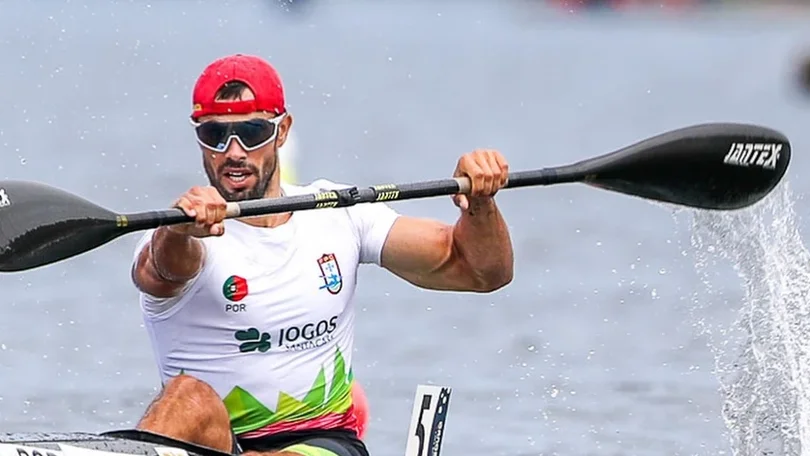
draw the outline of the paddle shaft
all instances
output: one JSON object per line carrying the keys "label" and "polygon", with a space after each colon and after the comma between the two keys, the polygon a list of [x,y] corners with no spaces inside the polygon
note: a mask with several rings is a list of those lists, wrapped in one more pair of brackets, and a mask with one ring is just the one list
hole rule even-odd
{"label": "paddle shaft", "polygon": [[[669,131],[605,154],[564,166],[512,173],[508,177],[506,188],[581,182],[599,188],[650,200],[705,210],[733,210],[749,207],[769,194],[782,179],[790,162],[791,144],[784,134],[770,128],[750,124],[728,123],[709,123]],[[68,192],[38,183],[22,181],[0,181],[0,272],[14,272],[46,265],[87,252],[127,233],[194,221],[178,208],[130,214],[118,214]],[[312,209],[345,207],[363,203],[386,202],[445,195],[470,194],[470,180],[464,177],[414,183],[379,185],[363,188],[351,187],[308,194],[228,203],[227,218],[248,217]]]}
{"label": "paddle shaft", "polygon": [[[324,190],[318,193],[227,203],[226,218],[250,217],[294,211],[351,206],[362,203],[386,202],[458,194],[469,194],[471,186],[470,178],[459,177],[411,183],[378,185],[364,188],[351,187],[334,190]],[[512,188],[580,181],[585,175],[575,170],[575,165],[510,173],[505,188]],[[145,230],[163,226],[190,222],[194,220],[179,209],[171,209],[120,215],[120,226],[127,231]]]}

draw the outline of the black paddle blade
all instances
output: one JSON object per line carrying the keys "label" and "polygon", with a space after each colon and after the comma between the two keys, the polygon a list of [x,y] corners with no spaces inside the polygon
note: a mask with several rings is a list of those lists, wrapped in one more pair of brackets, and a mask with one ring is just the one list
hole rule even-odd
{"label": "black paddle blade", "polygon": [[119,229],[116,214],[68,192],[34,182],[14,181],[0,182],[0,271],[11,272],[29,269],[48,264],[86,252],[123,234],[123,230]]}
{"label": "black paddle blade", "polygon": [[731,210],[747,207],[759,201],[773,190],[785,174],[791,157],[791,145],[785,135],[772,129],[756,125],[729,123],[713,123],[683,128],[653,137],[606,155],[581,162],[571,167],[571,172],[583,175],[582,181],[594,186],[640,197],[702,209]]}

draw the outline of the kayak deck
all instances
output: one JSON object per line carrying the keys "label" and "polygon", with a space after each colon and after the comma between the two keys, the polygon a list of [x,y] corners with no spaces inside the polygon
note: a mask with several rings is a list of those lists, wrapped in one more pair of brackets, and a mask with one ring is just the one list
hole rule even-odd
{"label": "kayak deck", "polygon": [[229,454],[194,445],[146,432],[135,430],[125,430],[123,431],[114,431],[98,434],[78,432],[64,433],[0,433],[0,456],[103,456],[107,454],[141,456],[225,456]]}

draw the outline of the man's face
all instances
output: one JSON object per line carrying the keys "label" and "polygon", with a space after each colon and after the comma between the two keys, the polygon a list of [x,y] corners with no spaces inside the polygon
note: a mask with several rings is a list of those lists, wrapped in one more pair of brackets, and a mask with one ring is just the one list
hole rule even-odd
{"label": "man's face", "polygon": [[[205,170],[211,185],[216,188],[226,201],[237,201],[262,198],[277,192],[280,186],[280,173],[278,167],[278,149],[285,143],[292,119],[288,114],[278,117],[268,113],[242,114],[212,115],[199,118],[198,123],[215,122],[220,124],[210,124],[211,131],[226,131],[228,122],[247,122],[232,128],[231,133],[243,133],[242,139],[251,146],[250,140],[257,135],[265,134],[269,131],[275,131],[273,139],[258,148],[248,151],[233,136],[224,152],[217,152],[200,145]],[[252,99],[252,92],[242,93],[242,99]],[[270,119],[274,120],[277,125],[271,125]],[[227,141],[227,137],[222,138]]]}

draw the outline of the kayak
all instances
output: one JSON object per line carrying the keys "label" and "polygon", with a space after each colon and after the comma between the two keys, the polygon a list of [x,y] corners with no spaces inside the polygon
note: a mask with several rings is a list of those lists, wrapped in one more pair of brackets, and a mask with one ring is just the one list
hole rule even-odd
{"label": "kayak", "polygon": [[[229,453],[185,442],[142,430],[127,429],[98,433],[0,433],[0,456],[230,456]],[[405,456],[440,456],[451,392],[451,388],[433,385],[418,385],[413,405],[410,426],[406,443]]]}
{"label": "kayak", "polygon": [[216,450],[194,445],[146,432],[135,430],[123,430],[98,434],[86,433],[32,433],[0,434],[0,456],[124,456],[128,455],[137,456],[224,456],[228,454]]}

